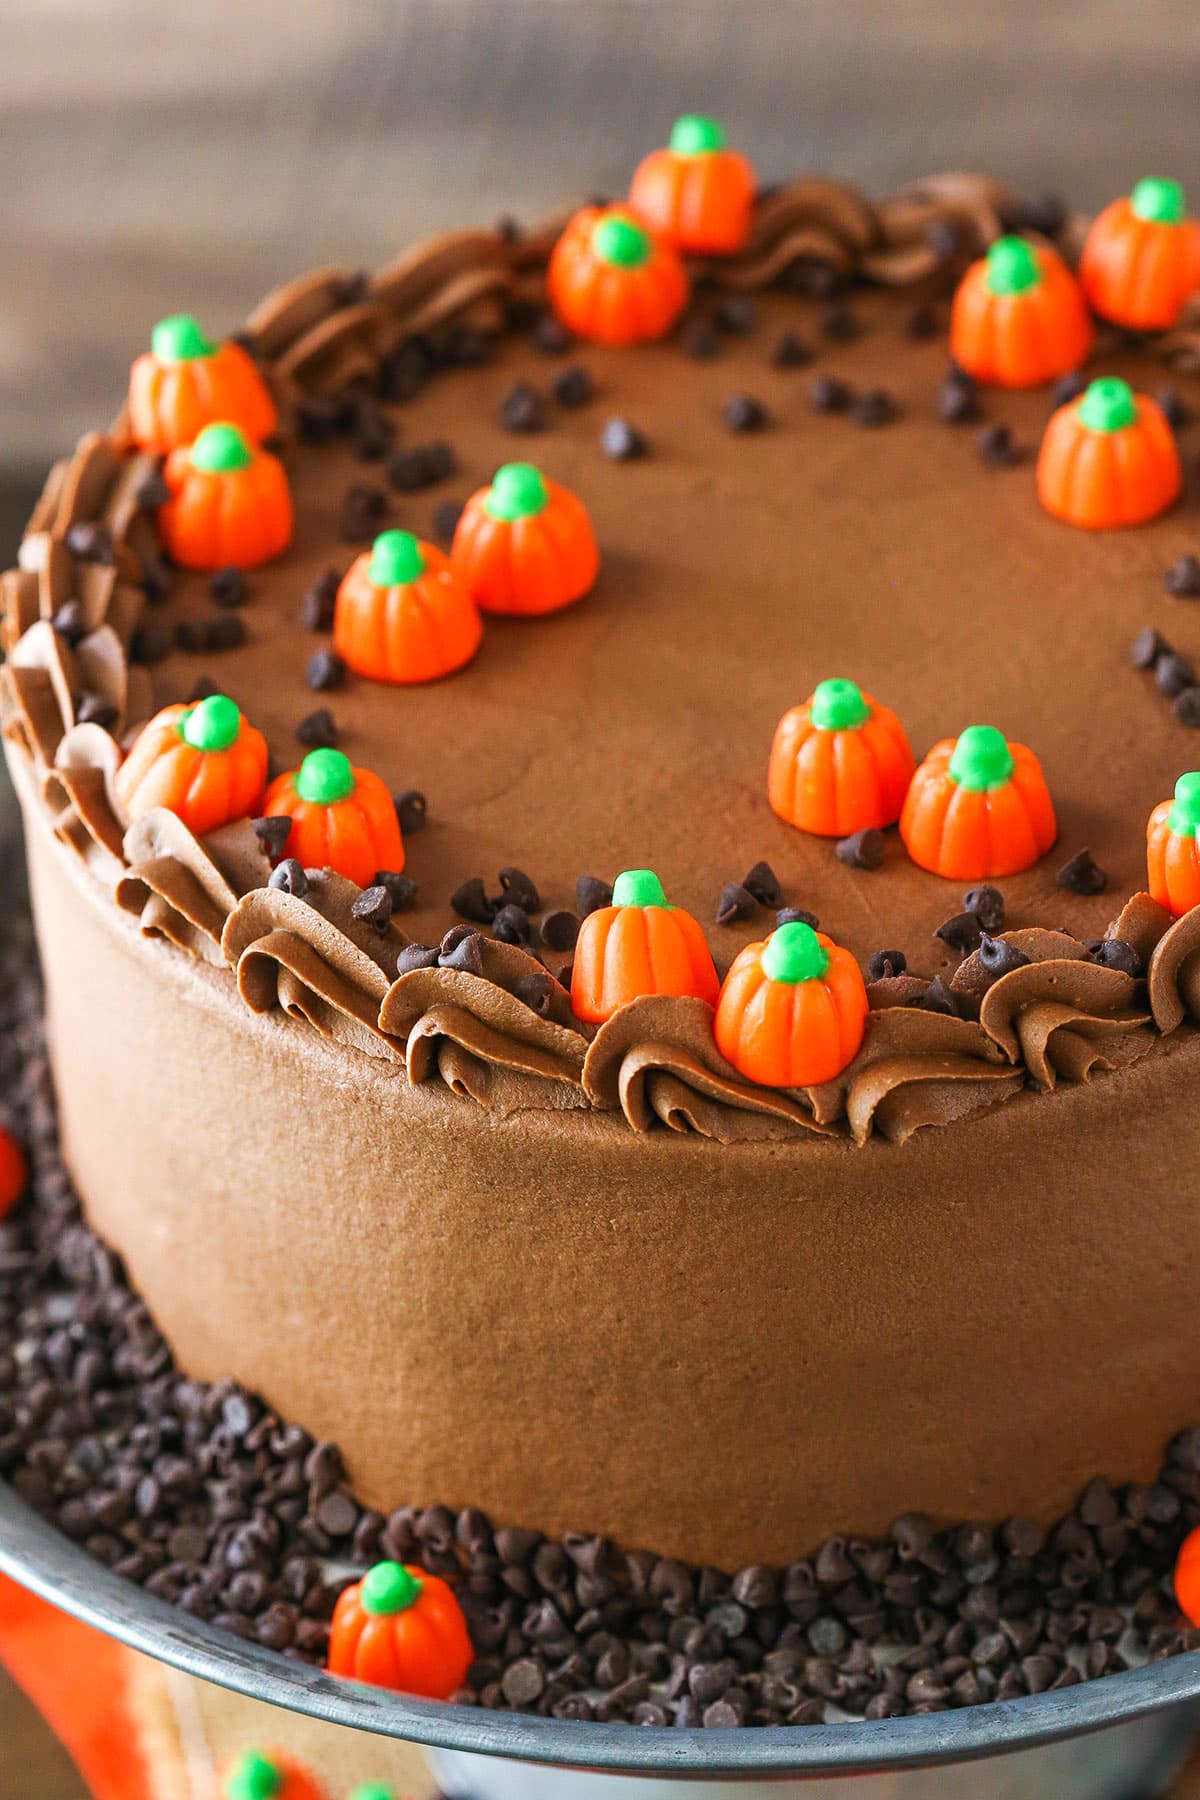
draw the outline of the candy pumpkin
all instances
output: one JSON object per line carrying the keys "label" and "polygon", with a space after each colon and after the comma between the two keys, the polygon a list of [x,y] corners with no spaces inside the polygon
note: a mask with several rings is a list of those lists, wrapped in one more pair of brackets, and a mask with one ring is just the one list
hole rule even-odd
{"label": "candy pumpkin", "polygon": [[483,635],[478,609],[461,578],[440,550],[405,531],[389,530],[376,538],[371,551],[358,557],[342,581],[336,595],[333,646],[349,668],[371,680],[403,684],[427,682],[449,674],[472,660]]}
{"label": "candy pumpkin", "polygon": [[747,945],[735,959],[721,987],[714,1024],[714,1036],[721,1053],[748,1080],[770,1087],[804,1087],[834,1079],[855,1058],[863,1040],[868,1004],[862,973],[850,953],[804,922],[790,922],[778,927],[767,940]]}
{"label": "candy pumpkin", "polygon": [[293,823],[279,857],[296,860],[305,868],[331,868],[363,888],[371,885],[377,871],[401,872],[405,855],[394,801],[383,781],[369,769],[353,767],[342,752],[331,747],[312,750],[297,769],[281,775],[269,786],[263,801],[263,814],[268,817],[288,816]]}
{"label": "candy pumpkin", "polygon": [[1025,745],[1007,742],[1000,732],[989,726],[969,726],[957,740],[947,739],[935,745],[914,773],[900,818],[900,832],[911,860],[923,868],[948,879],[978,881],[1012,874],[1031,866],[1051,847],[1057,835],[1056,817],[1038,760]]}
{"label": "candy pumpkin", "polygon": [[576,1016],[590,1022],[602,1023],[626,1003],[645,995],[694,996],[715,1005],[719,986],[713,959],[700,926],[688,912],[668,905],[659,877],[646,869],[622,872],[614,883],[612,903],[588,914],[579,929],[572,971],[571,999]]}
{"label": "candy pumpkin", "polygon": [[267,779],[268,751],[263,735],[246,721],[233,701],[216,693],[193,704],[173,704],[163,709],[145,726],[115,776],[116,794],[131,821],[160,806],[176,814],[195,835],[201,836],[235,820],[258,815]]}
{"label": "candy pumpkin", "polygon": [[451,1588],[442,1579],[392,1560],[376,1564],[362,1579],[343,1590],[336,1603],[330,1631],[328,1668],[334,1674],[422,1697],[445,1701],[464,1683],[474,1653],[463,1612]]}
{"label": "candy pumpkin", "polygon": [[663,241],[681,252],[718,256],[735,254],[743,248],[749,236],[756,188],[756,175],[748,159],[727,147],[724,129],[714,120],[693,114],[676,119],[667,147],[652,152],[638,165],[629,190],[629,206]]}
{"label": "candy pumpkin", "polygon": [[130,431],[135,442],[141,450],[164,453],[193,442],[206,426],[222,420],[237,424],[253,442],[261,442],[277,429],[276,406],[254,362],[241,346],[231,341],[216,343],[207,338],[194,318],[182,313],[162,320],[152,330],[152,348],[132,365],[129,394]]}
{"label": "candy pumpkin", "polygon": [[1162,513],[1178,496],[1182,487],[1182,469],[1174,436],[1159,405],[1146,395],[1135,395],[1123,380],[1109,376],[1092,382],[1081,398],[1058,409],[1046,425],[1036,471],[1038,497],[1045,509],[1055,516],[1085,529],[1102,529],[1143,523]]}
{"label": "candy pumpkin", "polygon": [[178,448],[169,455],[162,471],[170,497],[159,509],[157,519],[164,546],[177,565],[207,571],[232,566],[246,570],[281,554],[291,542],[293,515],[289,485],[281,463],[267,451],[253,446],[244,432],[232,423],[220,422],[205,427],[192,445]]}
{"label": "candy pumpkin", "polygon": [[1180,1610],[1192,1626],[1200,1626],[1200,1526],[1190,1531],[1184,1539],[1177,1554],[1173,1582],[1175,1597]]}
{"label": "candy pumpkin", "polygon": [[773,743],[768,774],[768,797],[773,810],[788,823],[813,834],[842,837],[862,829],[892,825],[899,816],[915,763],[903,726],[895,714],[846,679],[823,680],[804,704],[790,709],[779,722]]}
{"label": "candy pumpkin", "polygon": [[1050,249],[1036,247],[1015,236],[996,239],[984,256],[969,267],[956,290],[951,308],[950,349],[955,363],[976,381],[1009,388],[1040,386],[1079,367],[1091,350],[1094,333],[1081,288],[1060,258]]}
{"label": "candy pumpkin", "polygon": [[28,1169],[24,1154],[19,1143],[6,1128],[0,1125],[0,1223],[4,1219],[24,1193],[28,1179]]}
{"label": "candy pumpkin", "polygon": [[1092,310],[1124,328],[1146,331],[1166,330],[1175,326],[1189,297],[1200,288],[1200,224],[1186,216],[1184,192],[1176,181],[1147,177],[1136,184],[1131,195],[1114,201],[1099,214],[1088,231],[1080,262],[1080,280]]}
{"label": "candy pumpkin", "polygon": [[498,469],[490,487],[480,489],[466,502],[455,532],[451,553],[452,565],[477,606],[490,613],[537,615],[559,609],[581,598],[593,586],[599,567],[599,553],[588,513],[578,498],[528,464],[514,462]]}
{"label": "candy pumpkin", "polygon": [[248,1749],[236,1758],[226,1771],[222,1787],[223,1800],[327,1800],[326,1791],[305,1767],[282,1751]]}
{"label": "candy pumpkin", "polygon": [[553,249],[547,273],[547,292],[560,322],[578,337],[616,346],[660,338],[668,332],[689,300],[688,278],[675,251],[659,240],[625,208],[589,206],[575,213]]}
{"label": "candy pumpkin", "polygon": [[1182,774],[1175,785],[1173,801],[1164,801],[1154,808],[1148,821],[1147,836],[1148,889],[1153,898],[1178,917],[1200,904],[1200,850],[1197,843],[1197,830],[1200,825],[1200,771]]}

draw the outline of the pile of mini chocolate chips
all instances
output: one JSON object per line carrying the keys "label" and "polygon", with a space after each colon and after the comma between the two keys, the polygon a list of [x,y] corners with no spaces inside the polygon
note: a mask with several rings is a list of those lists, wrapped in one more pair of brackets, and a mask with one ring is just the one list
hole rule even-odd
{"label": "pile of mini chocolate chips", "polygon": [[819,1723],[850,1714],[878,1718],[941,1710],[1057,1688],[1200,1645],[1200,1632],[1185,1630],[1170,1593],[1173,1562],[1184,1533],[1200,1520],[1200,1429],[1173,1440],[1157,1483],[1116,1489],[1093,1480],[1073,1513],[1048,1532],[1025,1518],[938,1530],[922,1515],[899,1518],[881,1543],[836,1536],[783,1570],[753,1565],[731,1576],[576,1533],[551,1540],[532,1530],[494,1527],[479,1510],[402,1507],[387,1517],[359,1506],[347,1488],[337,1446],[316,1442],[230,1381],[207,1385],[184,1379],[118,1261],[86,1227],[59,1155],[32,946],[25,927],[0,921],[0,1115],[28,1146],[34,1192],[0,1228],[0,1473],[41,1514],[104,1563],[203,1620],[307,1662],[323,1661],[332,1607],[350,1566],[393,1557],[455,1580],[478,1654],[461,1701],[564,1718],[712,1727]]}

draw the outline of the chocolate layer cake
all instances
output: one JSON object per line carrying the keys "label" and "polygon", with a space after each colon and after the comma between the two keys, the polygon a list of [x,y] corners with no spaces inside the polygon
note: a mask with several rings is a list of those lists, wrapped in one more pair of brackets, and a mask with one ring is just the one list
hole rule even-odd
{"label": "chocolate layer cake", "polygon": [[[1075,227],[987,180],[955,175],[871,203],[841,184],[812,178],[759,197],[745,248],[691,263],[692,300],[678,331],[635,348],[571,342],[545,307],[544,267],[562,226],[452,233],[373,276],[326,269],[270,296],[239,336],[274,393],[296,521],[290,548],[247,573],[196,574],[168,564],[158,538],[159,457],[135,448],[126,416],[55,468],[4,591],[6,752],[22,800],[65,1154],[93,1227],[117,1252],[187,1375],[240,1382],[318,1438],[338,1438],[358,1497],[380,1511],[438,1500],[553,1533],[573,1527],[719,1569],[788,1562],[834,1532],[878,1535],[899,1512],[944,1519],[1060,1516],[1091,1477],[1147,1482],[1195,1406],[1198,1248],[1189,1210],[1197,1121],[1200,914],[1173,920],[1145,887],[1145,818],[1195,760],[1188,560],[1194,545],[1196,338],[1101,331],[1086,372],[1160,391],[1182,447],[1187,492],[1161,520],[1121,533],[1075,531],[1038,507],[1032,461],[1052,408],[1076,391],[983,389],[948,367],[946,300],[967,263],[1007,229],[1074,254]],[[851,677],[900,716],[917,753],[983,719],[1037,752],[1058,814],[1056,849],[982,896],[915,866],[892,830],[835,841],[794,830],[769,807],[765,771],[777,720],[829,676]],[[862,1049],[836,1080],[802,1089],[756,1087],[719,1054],[704,1000],[647,994],[596,1030],[573,1013],[565,976],[580,923],[620,870],[645,866],[702,923],[720,972],[784,910],[819,924],[862,965],[870,1007]],[[544,619],[489,618],[477,658],[449,680],[398,688],[349,674],[327,637],[338,580],[385,526],[448,545],[466,496],[519,456],[584,500],[602,553],[594,592]],[[237,701],[287,770],[312,746],[337,744],[396,794],[409,880],[363,887],[320,869],[271,878],[285,841],[249,819],[200,837],[163,812],[129,823],[114,786],[123,751],[155,708],[218,690]]]}

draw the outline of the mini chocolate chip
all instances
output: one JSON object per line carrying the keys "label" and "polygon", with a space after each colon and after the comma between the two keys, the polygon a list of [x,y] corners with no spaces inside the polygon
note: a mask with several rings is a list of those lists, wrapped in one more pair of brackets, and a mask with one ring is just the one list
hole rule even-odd
{"label": "mini chocolate chip", "polygon": [[504,901],[518,906],[531,915],[541,909],[541,901],[535,883],[524,871],[514,867],[504,867],[498,873]]}
{"label": "mini chocolate chip", "polygon": [[144,623],[135,631],[130,648],[130,662],[144,666],[155,666],[167,658],[172,648],[172,634],[166,628],[153,623]]}
{"label": "mini chocolate chip", "polygon": [[530,433],[542,430],[546,424],[545,406],[542,396],[528,383],[519,380],[510,390],[502,402],[500,413],[500,424],[504,430],[516,433]]}
{"label": "mini chocolate chip", "polygon": [[1170,647],[1157,630],[1151,627],[1145,627],[1138,634],[1132,643],[1130,654],[1133,665],[1137,668],[1146,670],[1155,666],[1160,657],[1170,653]]}
{"label": "mini chocolate chip", "polygon": [[1094,860],[1088,850],[1084,847],[1057,870],[1056,880],[1058,885],[1068,891],[1078,895],[1091,896],[1103,892],[1107,885],[1107,874]]}
{"label": "mini chocolate chip", "polygon": [[809,910],[795,907],[782,907],[775,913],[775,923],[777,927],[792,923],[803,923],[815,930],[819,929],[819,921],[817,916]]}
{"label": "mini chocolate chip", "polygon": [[337,653],[329,649],[322,648],[311,655],[306,668],[306,680],[309,687],[316,691],[335,691],[345,683],[346,665]]}
{"label": "mini chocolate chip", "polygon": [[978,954],[980,964],[991,977],[998,978],[1030,963],[1031,958],[1016,945],[1000,937],[994,937],[984,933],[981,938]]}
{"label": "mini chocolate chip", "polygon": [[750,893],[759,904],[772,908],[778,907],[781,899],[781,888],[779,880],[771,866],[764,860],[759,860],[744,876],[741,886]]}
{"label": "mini chocolate chip", "polygon": [[352,440],[352,452],[361,461],[379,461],[388,455],[395,439],[395,429],[387,415],[375,400],[366,397],[358,403]]}
{"label": "mini chocolate chip", "polygon": [[451,445],[441,439],[429,443],[399,450],[393,457],[389,465],[389,480],[396,489],[403,492],[419,491],[436,484],[457,472],[458,464],[456,455]]}
{"label": "mini chocolate chip", "polygon": [[493,935],[498,941],[519,945],[529,944],[531,935],[529,915],[523,907],[515,903],[508,903],[498,907],[493,920]]}
{"label": "mini chocolate chip", "polygon": [[1138,979],[1143,973],[1143,960],[1136,948],[1125,940],[1111,938],[1098,941],[1092,948],[1093,959],[1102,966],[1116,969]]}
{"label": "mini chocolate chip", "polygon": [[274,863],[281,857],[290,835],[293,823],[289,815],[266,815],[252,820],[252,828],[265,855]]}
{"label": "mini chocolate chip", "polygon": [[1005,916],[1005,902],[1002,892],[990,884],[981,884],[966,891],[963,897],[963,910],[975,915],[983,931],[994,934],[1002,929]]}
{"label": "mini chocolate chip", "polygon": [[989,466],[999,468],[1012,468],[1019,460],[1019,453],[1015,444],[1011,427],[1002,423],[991,423],[980,430],[975,439],[976,447],[981,460]]}
{"label": "mini chocolate chip", "polygon": [[76,709],[76,720],[80,723],[94,723],[109,731],[119,718],[118,707],[95,694],[85,693],[81,697]]}
{"label": "mini chocolate chip", "polygon": [[822,314],[820,320],[820,327],[824,335],[833,341],[845,343],[855,341],[862,333],[862,326],[854,312],[845,303],[837,303],[827,308]]}
{"label": "mini chocolate chip", "polygon": [[344,1537],[353,1531],[358,1519],[358,1507],[348,1494],[340,1490],[335,1490],[322,1498],[315,1509],[315,1516],[322,1529],[332,1537]]}
{"label": "mini chocolate chip", "polygon": [[304,716],[295,726],[295,735],[298,741],[307,748],[335,748],[339,740],[339,732],[332,714],[328,708],[319,708]]}
{"label": "mini chocolate chip", "polygon": [[613,417],[606,422],[602,430],[600,440],[601,450],[606,457],[617,461],[638,459],[647,453],[647,441],[641,432],[623,417]]}
{"label": "mini chocolate chip", "polygon": [[553,313],[542,313],[535,326],[532,335],[536,348],[546,354],[559,354],[565,352],[573,340],[568,332]]}
{"label": "mini chocolate chip", "polygon": [[551,385],[554,398],[559,405],[569,410],[581,407],[593,398],[596,386],[588,369],[581,365],[572,365],[556,373]]}
{"label": "mini chocolate chip", "polygon": [[1166,697],[1173,699],[1186,688],[1195,685],[1195,677],[1193,667],[1187,659],[1173,651],[1167,651],[1159,655],[1154,665],[1154,673],[1157,684]]}
{"label": "mini chocolate chip", "polygon": [[247,639],[247,628],[241,617],[229,613],[225,613],[203,622],[201,631],[203,648],[215,652],[225,651],[241,647]]}
{"label": "mini chocolate chip", "polygon": [[[439,966],[471,973],[482,976],[484,972],[483,940],[477,931],[467,931],[455,939],[455,933],[448,933],[439,955]],[[447,950],[446,945],[449,940],[451,947]]]}
{"label": "mini chocolate chip", "polygon": [[150,472],[139,484],[134,497],[139,508],[146,511],[156,511],[171,500],[172,495],[160,470]]}
{"label": "mini chocolate chip", "polygon": [[578,937],[581,921],[579,915],[569,910],[561,909],[549,912],[541,922],[540,935],[543,943],[550,949],[561,952],[573,949]]}
{"label": "mini chocolate chip", "polygon": [[939,390],[937,401],[937,415],[944,424],[957,425],[975,422],[980,416],[980,406],[977,392],[974,382],[960,371],[954,370],[946,377]]}
{"label": "mini chocolate chip", "polygon": [[81,561],[105,565],[112,565],[115,553],[111,529],[103,522],[78,522],[68,527],[65,540],[67,549]]}
{"label": "mini chocolate chip", "polygon": [[388,513],[387,495],[380,488],[364,483],[352,483],[345,492],[339,514],[339,534],[344,541],[356,544],[370,540],[379,532]]}
{"label": "mini chocolate chip", "polygon": [[727,925],[750,918],[756,909],[757,903],[753,894],[744,887],[734,883],[726,883],[720,891],[715,910],[715,922],[719,925]]}
{"label": "mini chocolate chip", "polygon": [[937,309],[928,303],[922,302],[912,307],[905,313],[902,323],[902,328],[905,336],[914,341],[925,341],[937,336],[941,328],[941,320]]}
{"label": "mini chocolate chip", "polygon": [[242,570],[235,565],[227,565],[212,573],[207,589],[214,604],[224,607],[237,607],[245,603],[248,596],[248,587]]}
{"label": "mini chocolate chip", "polygon": [[771,353],[771,365],[779,369],[795,369],[809,365],[813,359],[813,352],[810,346],[794,332],[786,331],[778,339]]}
{"label": "mini chocolate chip", "polygon": [[899,413],[894,399],[886,389],[876,387],[864,391],[855,398],[850,407],[850,418],[861,427],[870,429],[882,427],[894,421]]}
{"label": "mini chocolate chip", "polygon": [[1180,556],[1166,573],[1164,579],[1164,584],[1167,591],[1177,597],[1192,598],[1200,596],[1200,558],[1193,554],[1188,553]]}
{"label": "mini chocolate chip", "polygon": [[1057,238],[1065,227],[1069,215],[1066,203],[1060,195],[1050,192],[1038,195],[1022,197],[1012,225],[1032,231],[1051,239]]}
{"label": "mini chocolate chip", "polygon": [[585,874],[577,878],[575,888],[577,909],[581,918],[585,918],[594,912],[611,905],[613,893],[612,885],[593,875]]}
{"label": "mini chocolate chip", "polygon": [[280,890],[298,898],[304,898],[310,889],[305,870],[296,858],[284,858],[272,871],[268,879],[268,886]]}
{"label": "mini chocolate chip", "polygon": [[448,500],[439,504],[433,511],[431,524],[434,537],[442,542],[449,542],[453,539],[464,508],[464,503],[456,500]]}
{"label": "mini chocolate chip", "polygon": [[849,867],[862,870],[874,870],[882,866],[885,854],[885,841],[882,832],[878,828],[870,827],[855,832],[837,841],[834,849],[839,860]]}
{"label": "mini chocolate chip", "polygon": [[424,346],[414,339],[402,343],[384,359],[380,370],[379,391],[384,400],[400,403],[409,402],[420,393],[432,369],[432,362]]}
{"label": "mini chocolate chip", "polygon": [[60,605],[54,613],[51,620],[53,631],[73,648],[85,634],[86,624],[82,603],[77,599],[71,598]]}
{"label": "mini chocolate chip", "polygon": [[354,919],[381,929],[389,922],[393,909],[392,897],[387,886],[381,883],[369,886],[358,895],[351,905],[351,914]]}
{"label": "mini chocolate chip", "polygon": [[453,910],[462,918],[478,923],[491,923],[497,913],[500,903],[489,898],[486,894],[482,877],[473,877],[462,882],[453,892],[450,901]]}
{"label": "mini chocolate chip", "polygon": [[1176,388],[1168,384],[1159,388],[1156,395],[1157,402],[1172,430],[1177,432],[1191,422],[1192,412]]}
{"label": "mini chocolate chip", "polygon": [[424,828],[427,817],[427,798],[421,790],[409,789],[392,796],[402,834],[408,836],[416,833]]}
{"label": "mini chocolate chip", "polygon": [[546,970],[534,969],[518,978],[513,984],[512,991],[515,997],[540,1016],[549,1016],[553,1005],[553,998],[560,985]]}
{"label": "mini chocolate chip", "polygon": [[912,1004],[917,1009],[953,1017],[961,1016],[960,1008],[956,997],[951,991],[940,975],[934,978],[928,985],[923,995],[919,996]]}
{"label": "mini chocolate chip", "polygon": [[723,299],[715,308],[712,317],[715,328],[730,335],[741,336],[749,335],[756,327],[758,318],[757,307],[752,299],[743,295],[732,295]]}
{"label": "mini chocolate chip", "polygon": [[327,631],[331,629],[334,621],[335,603],[340,580],[336,570],[327,569],[307,589],[301,600],[301,618],[305,627],[312,631]]}
{"label": "mini chocolate chip", "polygon": [[1176,697],[1173,703],[1173,709],[1176,717],[1180,723],[1189,728],[1200,728],[1200,686],[1191,686],[1183,689]]}
{"label": "mini chocolate chip", "polygon": [[1060,376],[1053,386],[1053,403],[1056,408],[1069,404],[1082,395],[1087,384],[1083,376],[1076,370]]}
{"label": "mini chocolate chip", "polygon": [[406,873],[386,870],[377,870],[374,875],[372,885],[385,888],[389,896],[393,912],[404,910],[411,906],[417,894],[417,885]]}
{"label": "mini chocolate chip", "polygon": [[201,675],[196,679],[190,691],[185,697],[186,703],[192,705],[219,692],[219,687],[212,679],[205,675]]}
{"label": "mini chocolate chip", "polygon": [[301,400],[297,408],[297,421],[300,437],[304,442],[317,444],[328,443],[345,424],[347,415],[342,402],[335,396],[310,395]]}
{"label": "mini chocolate chip", "polygon": [[946,920],[935,929],[934,935],[951,949],[964,956],[969,954],[979,947],[982,935],[982,927],[978,917],[973,911],[965,910]]}
{"label": "mini chocolate chip", "polygon": [[870,956],[867,966],[868,978],[874,982],[903,975],[907,968],[907,958],[902,950],[878,950]]}
{"label": "mini chocolate chip", "polygon": [[709,360],[719,355],[720,341],[717,332],[711,323],[704,321],[699,321],[687,331],[683,339],[683,348],[689,356],[696,360]]}
{"label": "mini chocolate chip", "polygon": [[813,410],[822,413],[845,412],[851,404],[853,393],[848,384],[835,377],[823,374],[815,377],[809,386],[809,401]]}
{"label": "mini chocolate chip", "polygon": [[398,954],[396,963],[397,975],[403,975],[416,970],[437,967],[439,962],[439,950],[435,947],[413,943],[405,946]]}
{"label": "mini chocolate chip", "polygon": [[926,229],[925,242],[940,262],[949,262],[959,255],[964,247],[962,229],[954,219],[947,217],[933,218]]}

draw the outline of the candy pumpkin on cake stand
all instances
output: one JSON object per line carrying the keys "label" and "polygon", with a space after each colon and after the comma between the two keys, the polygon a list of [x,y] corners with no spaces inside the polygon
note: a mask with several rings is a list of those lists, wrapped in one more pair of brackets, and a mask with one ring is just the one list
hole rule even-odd
{"label": "candy pumpkin on cake stand", "polygon": [[955,363],[976,381],[1006,388],[1038,387],[1075,370],[1088,358],[1095,333],[1079,283],[1054,251],[1012,236],[998,239],[962,278],[951,305],[950,351]]}
{"label": "candy pumpkin on cake stand", "polygon": [[587,914],[579,931],[572,968],[571,997],[575,1016],[592,1023],[604,1023],[622,1006],[646,995],[693,996],[715,1005],[719,989],[715,965],[701,927],[690,913],[669,904],[658,876],[649,870],[628,870],[616,877],[611,904]]}
{"label": "candy pumpkin on cake stand", "polygon": [[898,819],[916,762],[898,717],[850,680],[836,678],[821,681],[807,701],[784,714],[777,728],[771,752],[768,777],[768,799],[774,812],[804,832],[842,838],[862,829],[888,827]]}
{"label": "candy pumpkin on cake stand", "polygon": [[339,586],[335,604],[333,647],[350,669],[371,680],[396,684],[417,684],[439,679],[461,668],[474,657],[483,635],[479,612],[463,580],[440,550],[405,531],[391,530],[377,536],[371,550],[357,558]]}
{"label": "candy pumpkin on cake stand", "polygon": [[382,780],[370,770],[353,766],[343,752],[330,747],[310,751],[299,767],[280,776],[269,787],[263,801],[264,816],[291,818],[291,829],[280,856],[298,861],[304,868],[331,869],[364,888],[372,884],[377,871],[401,872],[406,859],[394,800]]}
{"label": "candy pumpkin on cake stand", "polygon": [[687,275],[675,251],[648,229],[628,208],[589,206],[575,214],[554,247],[547,272],[547,292],[559,321],[576,336],[598,342],[618,346],[659,339],[671,329],[687,304],[690,290]]}
{"label": "candy pumpkin on cake stand", "polygon": [[277,411],[267,386],[247,351],[231,340],[217,343],[208,338],[192,315],[180,314],[161,320],[152,331],[151,348],[132,365],[129,393],[130,430],[135,443],[141,450],[165,453],[193,442],[207,425],[223,421],[237,425],[253,442],[260,443],[276,431]]}
{"label": "candy pumpkin on cake stand", "polygon": [[728,147],[724,130],[716,120],[693,114],[676,119],[667,146],[648,154],[636,169],[629,191],[629,208],[650,226],[661,241],[684,253],[712,256],[730,256],[743,249],[749,236],[756,188],[755,170],[745,157]]}
{"label": "candy pumpkin on cake stand", "polygon": [[175,813],[197,837],[258,812],[267,778],[268,752],[264,736],[247,721],[231,698],[215,693],[194,704],[173,704],[161,710],[143,729],[115,776],[116,794],[128,818],[134,821],[158,806]]}
{"label": "candy pumpkin on cake stand", "polygon": [[395,1561],[383,1561],[342,1592],[336,1604],[330,1630],[328,1669],[335,1674],[429,1699],[446,1700],[465,1683],[474,1654],[464,1615],[451,1587],[439,1577]]}
{"label": "candy pumpkin on cake stand", "polygon": [[900,818],[900,835],[914,864],[946,879],[980,881],[1016,873],[1032,866],[1053,844],[1058,833],[1055,813],[1037,757],[1024,745],[1010,742],[994,727],[975,725],[933,747],[914,774]]}
{"label": "candy pumpkin on cake stand", "polygon": [[1184,192],[1177,181],[1150,177],[1137,182],[1130,196],[1113,201],[1096,217],[1087,234],[1080,262],[1080,280],[1091,308],[1102,317],[1132,331],[1162,331],[1175,327],[1189,298],[1200,289],[1200,223],[1187,216]]}
{"label": "candy pumpkin on cake stand", "polygon": [[248,1749],[236,1758],[226,1770],[220,1791],[223,1800],[328,1800],[327,1791],[300,1762],[280,1750]]}
{"label": "candy pumpkin on cake stand", "polygon": [[1146,523],[1166,510],[1182,492],[1182,467],[1174,436],[1160,405],[1146,395],[1136,395],[1120,378],[1104,377],[1092,382],[1081,398],[1058,409],[1047,424],[1037,462],[1037,490],[1042,506],[1056,517],[1091,531]]}

